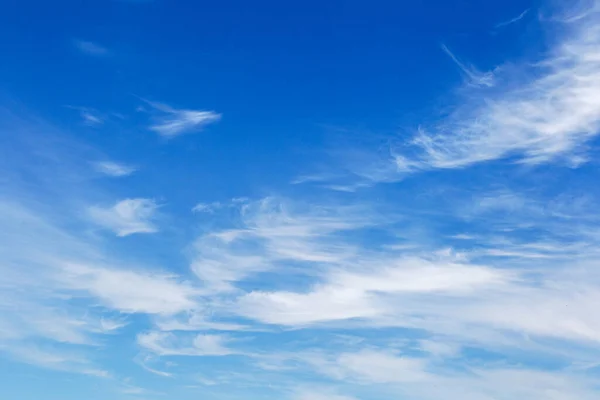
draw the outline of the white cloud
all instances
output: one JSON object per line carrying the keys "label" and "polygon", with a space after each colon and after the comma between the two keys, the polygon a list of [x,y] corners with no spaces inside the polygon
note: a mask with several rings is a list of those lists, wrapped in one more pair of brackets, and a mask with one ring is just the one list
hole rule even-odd
{"label": "white cloud", "polygon": [[159,231],[153,221],[158,207],[154,200],[141,198],[120,200],[114,206],[107,208],[96,206],[90,207],[88,211],[91,218],[97,224],[113,231],[120,237],[126,236],[137,233],[153,233]]}
{"label": "white cloud", "polygon": [[172,377],[173,375],[172,373],[161,370],[154,368],[149,365],[150,364],[154,362],[156,358],[148,355],[147,355],[143,357],[138,356],[136,359],[137,363],[144,369],[149,372],[156,375],[164,377]]}
{"label": "white cloud", "polygon": [[77,291],[84,291],[88,294],[100,300],[106,307],[128,313],[173,314],[195,308],[195,297],[199,294],[198,290],[188,285],[177,282],[170,276],[137,272],[127,270],[93,267],[80,264],[68,264],[63,266],[63,272],[59,278],[65,286]]}
{"label": "white cloud", "polygon": [[120,313],[143,313],[167,317],[173,314],[195,309],[198,293],[191,285],[182,283],[171,277],[148,271],[135,271],[126,266],[104,266],[110,263],[87,236],[66,232],[55,218],[46,218],[21,205],[0,202],[0,292],[0,351],[17,360],[46,368],[102,376],[107,375],[93,363],[88,347],[102,344],[108,335],[115,335],[126,323]]}
{"label": "white cloud", "polygon": [[318,390],[314,388],[309,389],[307,388],[299,391],[290,398],[293,400],[358,400],[354,397],[352,397],[333,393],[329,390],[322,388],[318,388]]}
{"label": "white cloud", "polygon": [[[337,369],[366,383],[396,385],[395,393],[419,400],[435,400],[446,397],[473,400],[486,400],[491,399],[508,400],[516,398],[524,398],[536,400],[554,399],[559,400],[593,399],[595,395],[594,387],[596,383],[593,379],[580,378],[561,371],[543,371],[513,366],[501,366],[473,367],[464,372],[450,371],[434,374],[423,371],[427,360],[404,359],[404,357],[382,352],[366,352],[352,354],[348,361],[344,355],[337,360]],[[349,365],[344,363],[349,361]]]}
{"label": "white cloud", "polygon": [[192,212],[199,213],[204,213],[213,214],[220,210],[227,209],[233,209],[238,208],[238,209],[246,204],[250,204],[249,199],[244,197],[239,197],[237,198],[232,198],[229,202],[225,202],[215,201],[208,203],[198,203],[192,208]]}
{"label": "white cloud", "polygon": [[233,354],[232,350],[226,347],[227,340],[222,336],[203,334],[192,336],[181,337],[171,333],[154,331],[140,334],[137,337],[138,344],[145,349],[162,356],[176,355],[193,356],[223,356]]}
{"label": "white cloud", "polygon": [[[519,75],[534,76],[516,84],[505,83],[490,93],[475,93],[444,120],[430,127],[423,127],[409,145],[410,154],[399,148],[396,159],[398,167],[404,171],[437,168],[463,168],[475,163],[511,157],[525,164],[538,164],[565,158],[571,165],[577,165],[585,161],[583,153],[585,143],[600,132],[600,101],[596,94],[600,89],[600,29],[598,12],[594,12],[567,26],[571,31],[565,40],[555,45],[551,55],[537,63],[534,71],[518,71]],[[506,77],[506,82],[515,79]]]}
{"label": "white cloud", "polygon": [[92,126],[96,126],[104,124],[104,119],[97,111],[87,107],[75,106],[65,106],[68,108],[78,111],[79,114],[85,125]]}
{"label": "white cloud", "polygon": [[99,57],[103,57],[109,55],[108,49],[96,43],[90,41],[80,40],[75,40],[74,43],[75,47],[81,52],[91,56]]}
{"label": "white cloud", "polygon": [[531,273],[526,269],[519,272],[456,264],[429,266],[427,261],[421,268],[403,268],[402,263],[391,273],[386,269],[379,272],[358,274],[334,273],[328,277],[329,283],[317,285],[305,293],[281,291],[269,292],[253,292],[240,298],[232,311],[265,323],[292,326],[298,326],[337,321],[358,322],[360,326],[393,326],[426,330],[431,334],[449,335],[465,342],[488,346],[499,345],[498,335],[524,334],[531,337],[556,339],[586,343],[600,342],[600,319],[595,316],[590,307],[600,300],[596,294],[600,281],[586,269],[578,274],[550,271],[545,272],[542,279],[529,277]]}
{"label": "white cloud", "polygon": [[82,118],[87,125],[100,125],[104,122],[102,118],[98,116],[87,110],[81,110],[80,114]]}
{"label": "white cloud", "polygon": [[[66,308],[62,312],[31,300],[28,301],[19,297],[10,289],[4,294],[8,301],[4,301],[0,308],[2,315],[0,319],[0,338],[7,341],[15,340],[34,339],[38,338],[65,344],[84,345],[94,344],[93,334],[101,331],[98,321],[93,318],[85,318],[72,312]],[[27,313],[26,317],[20,313]]]}
{"label": "white cloud", "polygon": [[32,343],[22,344],[9,343],[8,345],[4,344],[0,344],[0,351],[3,351],[12,357],[22,362],[39,367],[53,370],[76,373],[104,378],[111,377],[109,372],[98,368],[84,356],[71,351],[58,351],[52,348],[48,349],[42,348]]}
{"label": "white cloud", "polygon": [[80,257],[92,260],[95,256],[93,249],[38,215],[25,208],[23,204],[14,204],[0,201],[0,290],[2,294],[0,301],[0,335],[5,343],[10,343],[9,347],[18,346],[20,342],[34,340],[52,341],[65,344],[81,345],[94,344],[94,335],[104,330],[93,312],[87,315],[68,303],[60,303],[60,288],[56,287],[57,260],[67,255],[74,258]]}
{"label": "white cloud", "polygon": [[526,9],[517,16],[513,18],[499,23],[495,25],[495,28],[500,28],[509,25],[513,24],[521,20],[529,13],[530,9]]}
{"label": "white cloud", "polygon": [[376,260],[388,265],[375,270],[358,272],[338,271],[333,270],[327,278],[327,283],[317,285],[307,293],[279,292],[253,292],[241,298],[236,306],[237,311],[245,316],[257,319],[263,322],[287,325],[300,325],[321,322],[361,318],[376,319],[394,314],[394,307],[384,300],[387,296],[405,294],[409,296],[413,294],[427,293],[433,296],[437,293],[441,296],[468,296],[471,292],[484,291],[507,283],[512,279],[509,273],[480,266],[467,265],[451,262],[437,264],[430,261],[418,259]]}
{"label": "white cloud", "polygon": [[442,45],[442,49],[454,62],[466,76],[468,79],[468,84],[475,86],[492,87],[495,85],[494,74],[493,72],[488,72],[484,73],[479,71],[473,66],[467,66],[456,57],[446,45]]}
{"label": "white cloud", "polygon": [[126,176],[130,175],[136,171],[135,167],[124,164],[119,163],[110,161],[106,161],[102,162],[97,162],[93,164],[94,167],[97,171],[109,176],[118,177]]}
{"label": "white cloud", "polygon": [[427,292],[434,293],[463,293],[492,287],[496,285],[507,283],[510,279],[510,274],[504,271],[482,266],[461,264],[456,262],[435,262],[414,258],[396,260],[387,260],[390,265],[378,270],[358,273],[338,272],[334,273],[329,279],[331,283],[343,287],[354,288],[364,292],[371,292],[392,293],[396,292],[419,293]]}
{"label": "white cloud", "polygon": [[336,288],[324,287],[308,293],[278,292],[253,292],[246,295],[239,300],[235,307],[235,311],[246,317],[272,324],[298,326],[315,323],[360,318],[373,318],[379,315],[382,311],[378,305],[374,303],[370,297],[362,291],[343,288]]}
{"label": "white cloud", "polygon": [[199,213],[213,213],[218,210],[222,208],[223,208],[223,204],[219,202],[214,202],[210,203],[199,203],[195,205],[192,209],[192,212]]}
{"label": "white cloud", "polygon": [[119,329],[128,325],[127,321],[121,318],[122,319],[117,319],[101,318],[100,321],[100,325],[102,332],[111,332],[119,330]]}
{"label": "white cloud", "polygon": [[[281,275],[286,270],[279,266],[291,261],[298,262],[310,259],[312,271],[317,270],[310,286],[295,289],[255,290],[249,293],[241,293],[227,311],[263,323],[295,327],[335,323],[347,327],[398,327],[421,330],[432,336],[450,338],[455,342],[489,348],[520,346],[528,348],[539,341],[556,340],[579,343],[586,346],[599,341],[600,321],[589,307],[599,301],[595,293],[600,287],[600,276],[593,271],[599,253],[595,249],[600,238],[588,235],[589,211],[577,209],[576,214],[554,216],[553,207],[542,213],[530,211],[538,202],[510,192],[506,195],[484,201],[476,215],[485,214],[484,226],[495,234],[496,223],[487,214],[507,209],[516,213],[514,220],[498,217],[506,228],[532,223],[544,216],[544,235],[560,235],[581,241],[569,246],[555,242],[522,242],[513,244],[507,239],[501,241],[483,236],[469,237],[477,246],[463,253],[422,251],[418,248],[402,247],[379,252],[359,246],[350,246],[352,256],[322,258],[287,252],[285,257],[278,258],[280,248],[266,258]],[[339,239],[337,230],[311,229],[302,224],[302,229],[293,229],[295,241],[317,237],[319,246],[306,249],[328,248]],[[280,228],[272,232],[285,238],[285,226],[277,225],[280,213],[253,216]],[[316,228],[323,221],[284,214],[286,221],[314,222]],[[512,257],[505,259],[489,258],[491,251],[511,251]],[[503,233],[522,240],[519,232],[510,229]],[[449,350],[436,350],[427,345],[430,352],[450,354]],[[529,253],[544,254],[544,258],[531,258]],[[473,262],[471,258],[478,258],[486,262]],[[333,219],[327,223],[337,227]]]}
{"label": "white cloud", "polygon": [[156,122],[149,128],[165,138],[172,138],[187,133],[196,132],[202,130],[205,126],[218,121],[221,119],[221,115],[212,111],[184,109],[176,109],[164,104],[152,102],[146,102],[161,114],[156,118]]}
{"label": "white cloud", "polygon": [[[390,348],[369,347],[356,351],[306,351],[282,356],[294,362],[290,364],[298,373],[317,373],[344,384],[344,388],[364,387],[367,391],[358,390],[357,393],[368,393],[370,398],[408,398],[418,400],[435,400],[443,398],[474,400],[508,400],[516,398],[526,398],[536,400],[559,400],[594,399],[597,395],[596,388],[598,381],[591,376],[577,375],[566,369],[529,368],[519,365],[461,358],[460,369],[449,363],[440,362],[439,358],[408,356]],[[334,392],[312,386],[311,390],[298,391],[298,396],[306,393],[307,399],[321,399],[316,393],[335,396]]]}
{"label": "white cloud", "polygon": [[372,383],[400,383],[424,381],[429,378],[429,374],[425,370],[426,363],[424,359],[420,359],[398,356],[386,352],[374,350],[364,350],[354,353],[343,353],[337,356],[335,360],[332,364],[326,364],[321,366],[324,372],[339,379],[355,379]]}
{"label": "white cloud", "polygon": [[[353,400],[352,395],[379,398],[490,400],[529,399],[586,400],[598,397],[591,367],[600,355],[600,317],[595,306],[600,303],[599,245],[596,213],[568,202],[557,206],[546,197],[534,200],[519,192],[469,193],[462,209],[446,212],[447,196],[429,204],[420,181],[412,187],[351,194],[356,186],[339,184],[349,192],[307,197],[306,203],[270,198],[254,201],[200,204],[198,211],[213,211],[194,219],[203,233],[184,251],[190,259],[189,281],[181,279],[180,244],[162,240],[156,254],[132,247],[124,264],[102,249],[85,221],[39,191],[22,197],[18,190],[4,191],[0,209],[0,352],[15,359],[55,370],[109,376],[97,363],[94,355],[109,364],[130,362],[109,344],[118,332],[118,349],[135,337],[142,352],[137,362],[147,371],[161,377],[178,376],[177,385],[185,386],[183,371],[210,375],[206,383],[226,383],[251,395],[250,389],[277,382],[277,389],[299,387],[311,381],[337,381],[335,391],[313,386],[290,394],[294,400]],[[475,162],[509,156],[534,163],[577,150],[584,141],[575,141],[571,150],[551,146],[550,136],[573,137],[569,119],[593,118],[595,110],[582,108],[568,114],[561,108],[572,97],[594,97],[577,79],[595,90],[594,62],[581,55],[547,63],[547,75],[508,95],[502,90],[492,93],[492,102],[455,113],[447,126],[464,128],[445,136],[423,133],[420,153],[402,154],[405,170],[465,167]],[[91,207],[92,221],[121,235],[156,231],[156,203],[147,199],[126,199],[110,207]],[[162,113],[155,130],[168,136],[189,132],[203,125],[198,115],[153,104]],[[176,253],[167,266],[178,275],[133,266],[130,257],[170,254]],[[228,380],[219,375],[219,363],[187,358],[175,367],[162,361],[171,356],[214,357],[236,355],[222,359]],[[561,98],[543,97],[554,117],[544,119],[537,111],[546,106],[534,96],[548,89]],[[95,191],[72,189],[65,201],[101,198]],[[491,110],[497,114],[475,135],[472,121]],[[391,215],[378,201],[392,196],[394,213],[415,206],[406,215]],[[371,181],[385,179],[389,170],[375,168],[360,176]],[[457,248],[446,251],[448,237],[459,231]],[[133,395],[149,392],[128,383],[123,390]],[[242,352],[234,345],[251,339],[252,352]],[[53,171],[42,175],[51,183],[63,176]],[[536,133],[519,142],[528,123]],[[255,370],[262,367],[268,379],[256,381]],[[574,60],[569,67],[575,78],[557,70]],[[353,336],[349,339],[330,339],[340,331]],[[413,189],[426,206],[410,201]],[[335,202],[350,197],[352,206]],[[415,220],[423,234],[410,229]],[[47,213],[32,211],[32,203]],[[175,232],[190,231],[175,225]],[[133,240],[118,245],[137,245]]]}
{"label": "white cloud", "polygon": [[419,340],[419,349],[433,356],[448,357],[454,356],[460,354],[460,347],[454,343],[449,343],[438,338],[437,340],[429,339]]}
{"label": "white cloud", "polygon": [[252,327],[248,325],[232,322],[212,321],[210,318],[211,310],[206,308],[196,307],[194,311],[187,312],[184,316],[180,316],[158,319],[154,321],[155,325],[162,331],[210,331],[251,331]]}
{"label": "white cloud", "polygon": [[[237,228],[231,229],[216,230],[201,236],[195,243],[196,254],[192,262],[192,270],[207,286],[216,291],[232,291],[236,282],[261,271],[268,271],[276,265],[280,266],[286,260],[302,263],[311,264],[315,268],[322,264],[329,264],[352,258],[352,246],[323,238],[334,239],[336,235],[363,227],[373,222],[368,219],[366,210],[351,206],[329,207],[324,206],[318,207],[304,206],[280,199],[270,197],[254,202],[235,202],[241,204]],[[314,269],[306,272],[317,273]]]}

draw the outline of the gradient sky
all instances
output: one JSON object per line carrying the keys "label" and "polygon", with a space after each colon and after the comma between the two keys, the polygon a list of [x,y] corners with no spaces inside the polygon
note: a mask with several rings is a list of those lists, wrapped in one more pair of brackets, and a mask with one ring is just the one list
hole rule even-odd
{"label": "gradient sky", "polygon": [[593,1],[480,0],[354,1],[244,1],[110,0],[78,1],[4,0],[0,8],[0,398],[10,400],[237,400],[592,400],[600,397],[600,174],[598,156],[600,125],[600,3]]}

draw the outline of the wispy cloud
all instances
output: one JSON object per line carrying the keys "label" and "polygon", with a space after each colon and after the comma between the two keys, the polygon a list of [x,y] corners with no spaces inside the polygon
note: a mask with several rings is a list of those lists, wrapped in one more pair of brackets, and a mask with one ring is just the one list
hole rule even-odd
{"label": "wispy cloud", "polygon": [[[448,52],[467,76],[466,100],[442,120],[426,125],[406,144],[372,155],[357,151],[338,169],[358,177],[356,183],[333,170],[302,179],[338,190],[334,193],[309,184],[270,190],[290,196],[223,200],[208,185],[193,217],[189,212],[198,192],[176,187],[178,179],[162,187],[164,169],[151,188],[172,198],[163,210],[154,200],[140,197],[123,198],[122,193],[148,192],[134,180],[89,180],[90,160],[104,160],[101,156],[56,136],[39,144],[53,129],[4,128],[7,118],[0,118],[0,139],[7,149],[20,139],[35,149],[0,160],[0,219],[0,353],[12,360],[66,373],[79,373],[115,381],[123,393],[134,395],[157,394],[117,375],[133,366],[168,390],[200,390],[203,397],[269,397],[296,400],[351,400],[377,398],[496,400],[588,400],[597,399],[600,332],[600,275],[599,192],[591,182],[595,172],[591,169],[582,174],[552,165],[542,171],[511,166],[513,161],[535,164],[566,158],[574,164],[583,160],[581,152],[600,129],[600,84],[600,21],[590,12],[567,27],[573,32],[527,74],[518,87],[501,80],[512,68],[499,69],[492,88],[485,79],[476,85],[481,74]],[[154,130],[167,138],[194,131],[219,118],[208,111],[179,110],[149,102],[144,112],[155,113]],[[122,240],[97,234],[98,226],[120,236],[159,231],[159,219],[170,211],[169,235]],[[113,177],[133,173],[132,167],[107,161],[92,164],[96,170]],[[423,172],[400,184],[392,184],[400,169],[405,174]],[[488,169],[468,168],[479,162],[502,159]],[[62,145],[66,150],[56,153],[52,147]],[[103,204],[104,198],[124,200]]]}
{"label": "wispy cloud", "polygon": [[314,388],[310,389],[306,389],[298,390],[291,398],[291,400],[356,400],[356,398],[348,396],[337,394],[329,390],[321,388],[317,389]]}
{"label": "wispy cloud", "polygon": [[159,206],[151,199],[136,198],[121,200],[111,207],[104,207],[96,206],[90,207],[88,211],[91,219],[99,225],[115,232],[117,236],[122,237],[137,233],[156,233],[158,229],[154,222],[155,216]]}
{"label": "wispy cloud", "polygon": [[52,370],[76,373],[93,376],[101,378],[110,378],[109,372],[96,367],[84,356],[73,351],[57,351],[52,349],[49,345],[49,349],[45,349],[31,343],[25,345],[10,343],[8,346],[0,345],[0,351],[4,351],[21,362]]}
{"label": "wispy cloud", "polygon": [[416,382],[426,380],[430,375],[425,371],[426,363],[424,359],[420,358],[403,356],[394,354],[390,351],[372,350],[363,350],[356,352],[348,352],[335,355],[334,359],[320,359],[313,356],[305,360],[317,367],[323,373],[338,379],[356,379],[360,381],[371,383],[401,383]]}
{"label": "wispy cloud", "polygon": [[511,157],[522,163],[537,164],[563,159],[575,166],[585,161],[585,143],[600,132],[600,103],[594,94],[600,87],[600,65],[597,48],[600,41],[600,29],[597,24],[598,16],[595,12],[576,24],[567,25],[571,32],[564,41],[557,44],[549,57],[539,62],[533,71],[528,71],[528,76],[534,76],[516,86],[506,84],[504,88],[498,88],[494,94],[485,95],[483,102],[478,99],[482,94],[476,94],[447,118],[430,127],[422,127],[408,146],[413,154],[398,148],[397,165],[406,171],[435,168],[463,168],[476,163]]}
{"label": "wispy cloud", "polygon": [[472,400],[487,399],[492,395],[504,400],[521,396],[537,400],[547,399],[550,392],[556,399],[593,399],[595,380],[579,377],[560,371],[543,371],[515,366],[499,365],[483,368],[477,365],[469,366],[465,371],[445,370],[441,365],[434,365],[433,360],[423,357],[411,357],[388,350],[376,349],[364,349],[357,352],[344,352],[337,354],[307,354],[301,359],[313,368],[325,375],[342,382],[353,382],[363,385],[369,385],[370,391],[374,391],[383,396],[393,394],[400,395],[421,400],[432,400],[450,396]]}
{"label": "wispy cloud", "polygon": [[94,42],[83,40],[78,39],[73,41],[75,47],[81,52],[88,55],[96,57],[102,57],[106,56],[110,54],[108,49]]}
{"label": "wispy cloud", "polygon": [[155,118],[155,123],[150,126],[150,129],[156,132],[160,135],[167,138],[172,138],[183,134],[201,131],[204,127],[221,119],[221,115],[213,111],[184,109],[176,109],[170,106],[160,103],[146,101],[153,109],[161,114]]}
{"label": "wispy cloud", "polygon": [[109,176],[117,177],[121,177],[130,175],[136,171],[136,168],[132,166],[124,164],[111,161],[105,161],[101,162],[97,162],[93,164],[94,167],[97,171]]}
{"label": "wispy cloud", "polygon": [[213,202],[211,203],[199,203],[195,205],[192,209],[192,212],[199,213],[213,213],[218,210],[222,208],[224,205],[220,202]]}
{"label": "wispy cloud", "polygon": [[139,272],[128,270],[99,267],[77,264],[68,264],[63,266],[62,274],[58,278],[64,287],[77,291],[84,291],[96,298],[109,308],[129,313],[163,314],[168,315],[192,309],[196,307],[195,297],[199,294],[198,290],[186,284],[177,282],[172,276]]}
{"label": "wispy cloud", "polygon": [[[0,203],[0,241],[3,245],[0,281],[3,293],[0,303],[0,336],[6,345],[1,351],[17,360],[60,371],[109,376],[88,349],[106,342],[116,332],[133,335],[145,355],[153,355],[139,366],[159,378],[177,375],[196,364],[195,358],[235,356],[288,380],[315,375],[345,386],[343,391],[322,392],[341,399],[357,385],[392,396],[402,395],[421,400],[433,400],[452,393],[474,400],[495,394],[545,400],[548,388],[565,399],[595,399],[592,379],[568,370],[516,364],[539,354],[558,363],[592,363],[599,355],[594,345],[600,341],[600,322],[592,306],[599,302],[600,277],[595,271],[599,238],[591,233],[595,219],[586,204],[574,200],[561,203],[527,197],[527,192],[505,189],[469,195],[463,206],[440,219],[458,221],[461,231],[470,232],[456,250],[440,252],[408,234],[410,246],[380,246],[379,238],[396,229],[404,233],[409,228],[407,216],[388,214],[377,204],[354,196],[351,206],[329,198],[309,201],[270,197],[253,201],[234,199],[197,218],[203,231],[187,250],[190,261],[188,279],[114,260],[84,235],[64,228],[82,223],[74,217],[66,222],[34,212],[19,203]],[[144,220],[154,227],[155,202],[148,203],[152,212],[140,215],[136,198],[100,209],[107,228],[124,234],[142,229]],[[320,340],[329,325],[352,331],[360,339],[331,346]],[[522,223],[542,225],[545,237],[533,240],[518,233]],[[473,362],[463,356],[465,351],[493,352],[499,363]],[[170,357],[187,356],[184,367],[163,368]],[[305,328],[311,328],[308,344],[293,335]],[[244,341],[260,335],[252,351],[243,351]],[[547,255],[543,260],[523,256],[523,250]],[[562,238],[578,242],[577,257],[568,257],[575,251]],[[132,322],[123,330],[122,314],[146,315],[128,317]],[[491,253],[511,250],[512,257],[499,257]],[[140,394],[146,391],[132,385],[125,390]],[[228,385],[240,385],[240,379],[231,378]],[[393,245],[399,243],[395,235],[387,235]],[[424,217],[417,222],[425,226],[431,221]],[[227,364],[227,369],[242,368],[239,364]],[[400,338],[413,345],[394,344]],[[297,396],[316,396],[305,390]],[[282,355],[283,346],[293,349]]]}
{"label": "wispy cloud", "polygon": [[96,126],[101,125],[105,122],[103,117],[100,116],[98,112],[92,109],[87,107],[71,106],[66,106],[69,108],[78,111],[81,118],[84,124],[90,126]]}
{"label": "wispy cloud", "polygon": [[149,355],[145,356],[139,356],[135,359],[141,367],[147,371],[153,374],[164,377],[172,377],[173,375],[172,373],[161,370],[150,366],[157,358]]}
{"label": "wispy cloud", "polygon": [[499,23],[495,25],[495,28],[498,28],[513,24],[521,20],[529,13],[530,9],[526,9],[517,16],[513,18]]}
{"label": "wispy cloud", "polygon": [[[122,313],[136,313],[167,317],[171,315],[196,309],[199,291],[188,283],[181,282],[177,277],[112,262],[82,235],[74,235],[53,224],[40,215],[22,207],[0,202],[1,227],[3,232],[11,232],[2,236],[2,243],[12,250],[1,252],[0,283],[3,293],[0,306],[0,351],[19,361],[50,369],[106,377],[111,375],[99,367],[86,348],[99,346],[105,336],[113,335],[127,325]],[[17,264],[22,269],[14,269]]]}
{"label": "wispy cloud", "polygon": [[89,111],[88,110],[85,110],[81,111],[81,116],[86,124],[91,125],[99,125],[103,123],[104,122],[100,117],[93,114]]}
{"label": "wispy cloud", "polygon": [[[498,261],[486,265],[470,261],[477,253],[451,254],[440,253],[426,256],[406,256],[411,250],[399,250],[400,254],[371,252],[350,246],[352,258],[312,259],[324,269],[312,287],[298,291],[256,291],[240,296],[231,311],[264,323],[298,327],[343,321],[352,324],[372,326],[401,326],[407,328],[422,329],[435,334],[456,334],[470,341],[489,344],[489,339],[501,329],[508,335],[519,333],[535,336],[577,341],[599,341],[600,337],[595,332],[600,321],[588,316],[589,305],[595,302],[594,288],[600,283],[589,267],[594,261],[584,261],[578,273],[572,272],[568,264],[555,263],[553,268],[542,269],[528,257],[518,257],[528,263],[527,269],[520,263],[516,269],[513,260],[504,261],[509,264],[501,268],[497,266]],[[320,246],[335,243],[335,234],[331,232],[319,237]],[[310,259],[306,251],[295,257],[296,261]],[[554,226],[559,235],[563,226]],[[587,254],[593,260],[596,256],[593,251]],[[586,229],[582,227],[579,235],[585,235]],[[568,310],[559,304],[570,304]],[[530,313],[537,309],[535,319]],[[567,232],[572,238],[575,232]],[[524,212],[521,218],[531,213]],[[534,220],[539,217],[529,215]],[[511,301],[505,298],[510,294]]]}
{"label": "wispy cloud", "polygon": [[226,356],[234,352],[226,347],[227,340],[222,336],[203,334],[182,338],[171,333],[153,331],[151,332],[140,334],[137,339],[139,345],[143,348],[159,355],[210,356]]}
{"label": "wispy cloud", "polygon": [[264,322],[286,325],[299,325],[340,320],[349,320],[357,318],[377,320],[389,314],[391,310],[383,298],[388,298],[392,295],[406,295],[410,297],[420,293],[439,294],[443,297],[447,295],[462,296],[489,290],[510,280],[510,275],[486,267],[462,265],[451,261],[440,264],[418,259],[371,260],[388,266],[378,271],[370,271],[366,273],[334,272],[327,279],[328,283],[320,283],[307,293],[275,292],[276,293],[253,292],[240,299],[237,310],[243,315],[258,319]]}
{"label": "wispy cloud", "polygon": [[218,211],[227,208],[232,209],[241,207],[245,204],[249,204],[249,199],[244,197],[240,197],[238,198],[234,198],[226,202],[214,201],[210,203],[198,203],[192,208],[192,212],[197,213],[206,213],[213,214]]}
{"label": "wispy cloud", "polygon": [[478,86],[491,87],[495,85],[494,72],[485,72],[485,73],[478,71],[475,67],[466,65],[458,59],[458,57],[454,55],[446,45],[442,44],[441,48],[455,63],[468,78],[468,85]]}
{"label": "wispy cloud", "polygon": [[254,274],[272,269],[276,263],[287,259],[307,263],[327,263],[352,257],[351,248],[347,246],[339,247],[333,243],[321,243],[321,238],[356,229],[370,223],[360,212],[365,210],[350,206],[342,206],[335,208],[297,205],[278,198],[271,197],[239,205],[234,199],[239,211],[241,227],[233,229],[225,229],[207,233],[196,240],[194,248],[196,252],[191,268],[210,290],[221,291],[229,291],[233,289],[232,284]]}

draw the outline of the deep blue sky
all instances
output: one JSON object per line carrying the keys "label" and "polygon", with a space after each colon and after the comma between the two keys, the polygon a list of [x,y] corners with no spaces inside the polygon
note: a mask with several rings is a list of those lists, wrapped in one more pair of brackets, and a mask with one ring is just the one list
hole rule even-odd
{"label": "deep blue sky", "polygon": [[[394,2],[336,1],[289,4],[275,1],[245,2],[90,1],[86,2],[10,2],[2,7],[0,49],[9,61],[0,64],[0,82],[4,91],[12,94],[53,122],[73,127],[72,112],[64,105],[78,105],[117,112],[134,104],[139,96],[153,100],[167,99],[176,106],[214,109],[234,117],[214,128],[227,134],[228,141],[218,134],[207,153],[197,149],[197,158],[225,156],[228,169],[243,165],[235,174],[266,173],[258,165],[277,164],[274,180],[279,172],[300,173],[286,162],[323,144],[331,130],[378,131],[387,135],[415,127],[427,113],[436,112],[437,101],[462,82],[461,73],[439,46],[445,44],[484,71],[536,45],[541,32],[534,24],[506,28],[498,35],[493,27],[532,6],[529,2],[444,1]],[[116,139],[110,134],[90,139],[112,152],[139,145],[138,136],[123,134]],[[73,45],[73,39],[94,42],[110,50],[102,59],[83,57]],[[258,162],[266,157],[272,159],[270,163]],[[148,158],[156,161],[157,153]]]}

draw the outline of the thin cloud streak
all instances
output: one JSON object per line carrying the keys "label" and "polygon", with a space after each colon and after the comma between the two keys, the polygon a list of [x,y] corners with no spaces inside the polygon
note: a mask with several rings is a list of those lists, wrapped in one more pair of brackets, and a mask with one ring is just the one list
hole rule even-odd
{"label": "thin cloud streak", "polygon": [[458,59],[458,57],[454,55],[446,45],[442,44],[441,47],[443,51],[447,54],[468,78],[468,85],[487,87],[492,87],[495,85],[494,72],[486,72],[484,73],[479,71],[475,68],[471,66],[466,65]]}
{"label": "thin cloud streak", "polygon": [[525,9],[522,13],[515,17],[509,20],[501,22],[495,25],[495,28],[500,28],[509,25],[513,24],[521,20],[529,13],[530,9]]}
{"label": "thin cloud streak", "polygon": [[74,106],[66,106],[69,108],[78,111],[81,118],[84,124],[88,126],[98,126],[104,124],[105,120],[94,110],[90,108],[86,107]]}
{"label": "thin cloud streak", "polygon": [[336,207],[314,207],[297,205],[279,198],[269,197],[253,202],[241,202],[237,199],[232,200],[232,206],[237,207],[241,224],[239,228],[213,231],[198,238],[194,244],[195,256],[192,261],[191,269],[204,284],[207,290],[218,292],[228,292],[235,291],[234,284],[258,273],[272,270],[286,260],[314,265],[334,263],[342,259],[352,258],[350,247],[327,242],[323,243],[321,239],[363,228],[374,222],[367,219],[367,212],[359,207],[340,206]]}
{"label": "thin cloud streak", "polygon": [[137,340],[138,344],[144,349],[161,356],[175,355],[182,356],[226,356],[234,353],[232,350],[226,347],[227,339],[221,336],[215,335],[201,334],[182,338],[170,333],[155,331],[144,333],[138,335]]}
{"label": "thin cloud streak", "polygon": [[150,126],[149,129],[155,131],[161,136],[167,138],[172,138],[183,134],[201,131],[205,127],[210,124],[217,122],[221,119],[221,115],[213,111],[184,109],[176,109],[168,105],[144,100],[149,105],[162,115],[156,117],[155,123]]}
{"label": "thin cloud streak", "polygon": [[132,174],[136,171],[136,168],[132,166],[112,161],[103,161],[101,162],[97,162],[93,164],[94,168],[99,172],[104,174],[108,176],[117,177],[121,177],[128,176]]}

